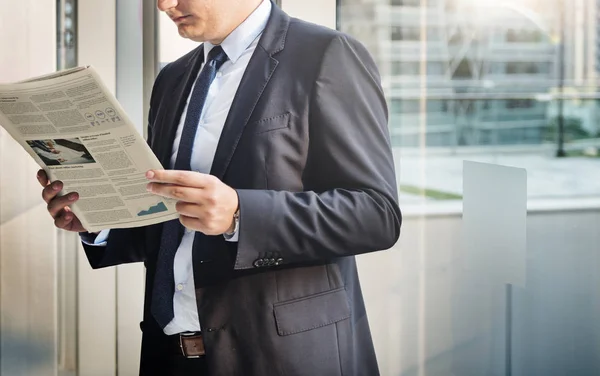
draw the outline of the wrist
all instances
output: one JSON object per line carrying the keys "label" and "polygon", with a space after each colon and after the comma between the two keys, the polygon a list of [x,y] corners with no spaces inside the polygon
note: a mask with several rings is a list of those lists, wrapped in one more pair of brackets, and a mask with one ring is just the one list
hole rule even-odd
{"label": "wrist", "polygon": [[227,231],[226,230],[225,235],[230,236],[234,235],[238,230],[239,224],[239,222],[240,212],[239,207],[234,214],[232,220],[231,224]]}

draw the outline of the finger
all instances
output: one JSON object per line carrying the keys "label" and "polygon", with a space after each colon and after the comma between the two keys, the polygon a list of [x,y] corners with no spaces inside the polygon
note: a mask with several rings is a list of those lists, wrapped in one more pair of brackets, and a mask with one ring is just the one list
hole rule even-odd
{"label": "finger", "polygon": [[206,212],[206,208],[201,205],[179,201],[176,205],[176,210],[180,215],[193,218],[203,218],[208,216],[208,213]]}
{"label": "finger", "polygon": [[192,230],[201,232],[206,235],[213,236],[220,235],[224,232],[218,230],[214,225],[207,224],[202,218],[187,217],[182,215],[179,219],[183,226],[187,228]]}
{"label": "finger", "polygon": [[216,178],[212,175],[204,174],[192,171],[168,170],[151,170],[146,173],[146,178],[153,182],[178,185],[183,186],[201,188],[205,188],[215,183]]}
{"label": "finger", "polygon": [[182,225],[187,228],[192,230],[201,232],[206,234],[207,236],[207,230],[204,225],[201,219],[193,217],[189,217],[182,215],[180,215],[179,219]]}
{"label": "finger", "polygon": [[51,184],[47,185],[43,190],[42,193],[42,197],[46,203],[50,203],[62,189],[63,185],[61,181],[56,181]]}
{"label": "finger", "polygon": [[148,183],[147,190],[152,193],[163,197],[175,199],[179,201],[183,201],[193,203],[202,201],[202,188],[195,188],[184,186],[168,184],[156,183]]}
{"label": "finger", "polygon": [[49,181],[49,180],[44,170],[40,169],[37,174],[36,176],[38,181],[42,186],[42,187],[46,187],[48,185]]}
{"label": "finger", "polygon": [[52,200],[48,205],[48,211],[53,218],[56,218],[59,214],[62,211],[69,205],[71,205],[77,201],[79,197],[77,193],[69,193],[69,194],[61,197],[57,197]]}
{"label": "finger", "polygon": [[54,221],[56,227],[62,229],[66,229],[72,222],[75,217],[74,217],[73,213],[64,210],[60,212],[59,212]]}

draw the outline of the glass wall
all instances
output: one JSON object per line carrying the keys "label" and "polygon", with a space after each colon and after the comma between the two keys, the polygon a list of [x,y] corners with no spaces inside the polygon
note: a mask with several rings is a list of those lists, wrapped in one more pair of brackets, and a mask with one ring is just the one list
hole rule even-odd
{"label": "glass wall", "polygon": [[600,44],[600,1],[588,0],[337,0],[339,29],[357,38],[369,49],[379,67],[389,107],[389,128],[396,161],[401,207],[405,215],[403,235],[392,251],[363,258],[361,272],[382,375],[525,375],[600,375],[600,235],[600,108],[599,104]]}

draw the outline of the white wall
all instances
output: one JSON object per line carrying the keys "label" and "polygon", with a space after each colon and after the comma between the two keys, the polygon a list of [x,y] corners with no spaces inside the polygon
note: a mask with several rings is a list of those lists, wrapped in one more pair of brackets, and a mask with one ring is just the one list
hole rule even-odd
{"label": "white wall", "polygon": [[[460,215],[406,218],[399,243],[392,250],[359,257],[359,269],[374,341],[382,376],[446,375],[476,376],[505,374],[505,285],[494,282],[495,265],[485,268],[465,269],[465,249],[461,240],[462,220]],[[600,368],[600,265],[600,210],[529,212],[527,230],[527,250],[525,260],[525,284],[513,287],[512,316],[513,376],[597,375]]]}
{"label": "white wall", "polygon": [[336,25],[336,1],[310,0],[282,0],[282,9],[290,15],[290,16],[298,18],[335,29]]}
{"label": "white wall", "polygon": [[[57,363],[56,288],[56,261],[55,232],[44,203],[41,199],[41,188],[34,177],[38,168],[28,155],[12,140],[4,130],[0,129],[0,350],[0,375],[56,375]],[[4,5],[0,18],[0,82],[11,82],[54,71],[56,58],[55,25],[54,15],[55,11],[55,0],[22,0]]]}

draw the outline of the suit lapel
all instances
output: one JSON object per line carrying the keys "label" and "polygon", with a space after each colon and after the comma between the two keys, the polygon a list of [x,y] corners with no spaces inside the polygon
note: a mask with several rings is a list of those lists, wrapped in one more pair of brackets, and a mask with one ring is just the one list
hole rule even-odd
{"label": "suit lapel", "polygon": [[164,119],[157,144],[159,146],[158,157],[161,163],[165,169],[169,169],[172,149],[177,129],[190,92],[198,72],[204,60],[203,47],[202,45],[193,51],[187,63],[178,76],[173,79],[175,83],[172,91],[164,94],[167,96],[166,104],[162,110]]}
{"label": "suit lapel", "polygon": [[289,17],[274,4],[270,18],[253,55],[247,67],[232,104],[220,138],[211,170],[211,174],[222,180],[245,128],[264,90],[276,69],[279,62],[272,56],[284,49],[285,37],[289,24]]}

